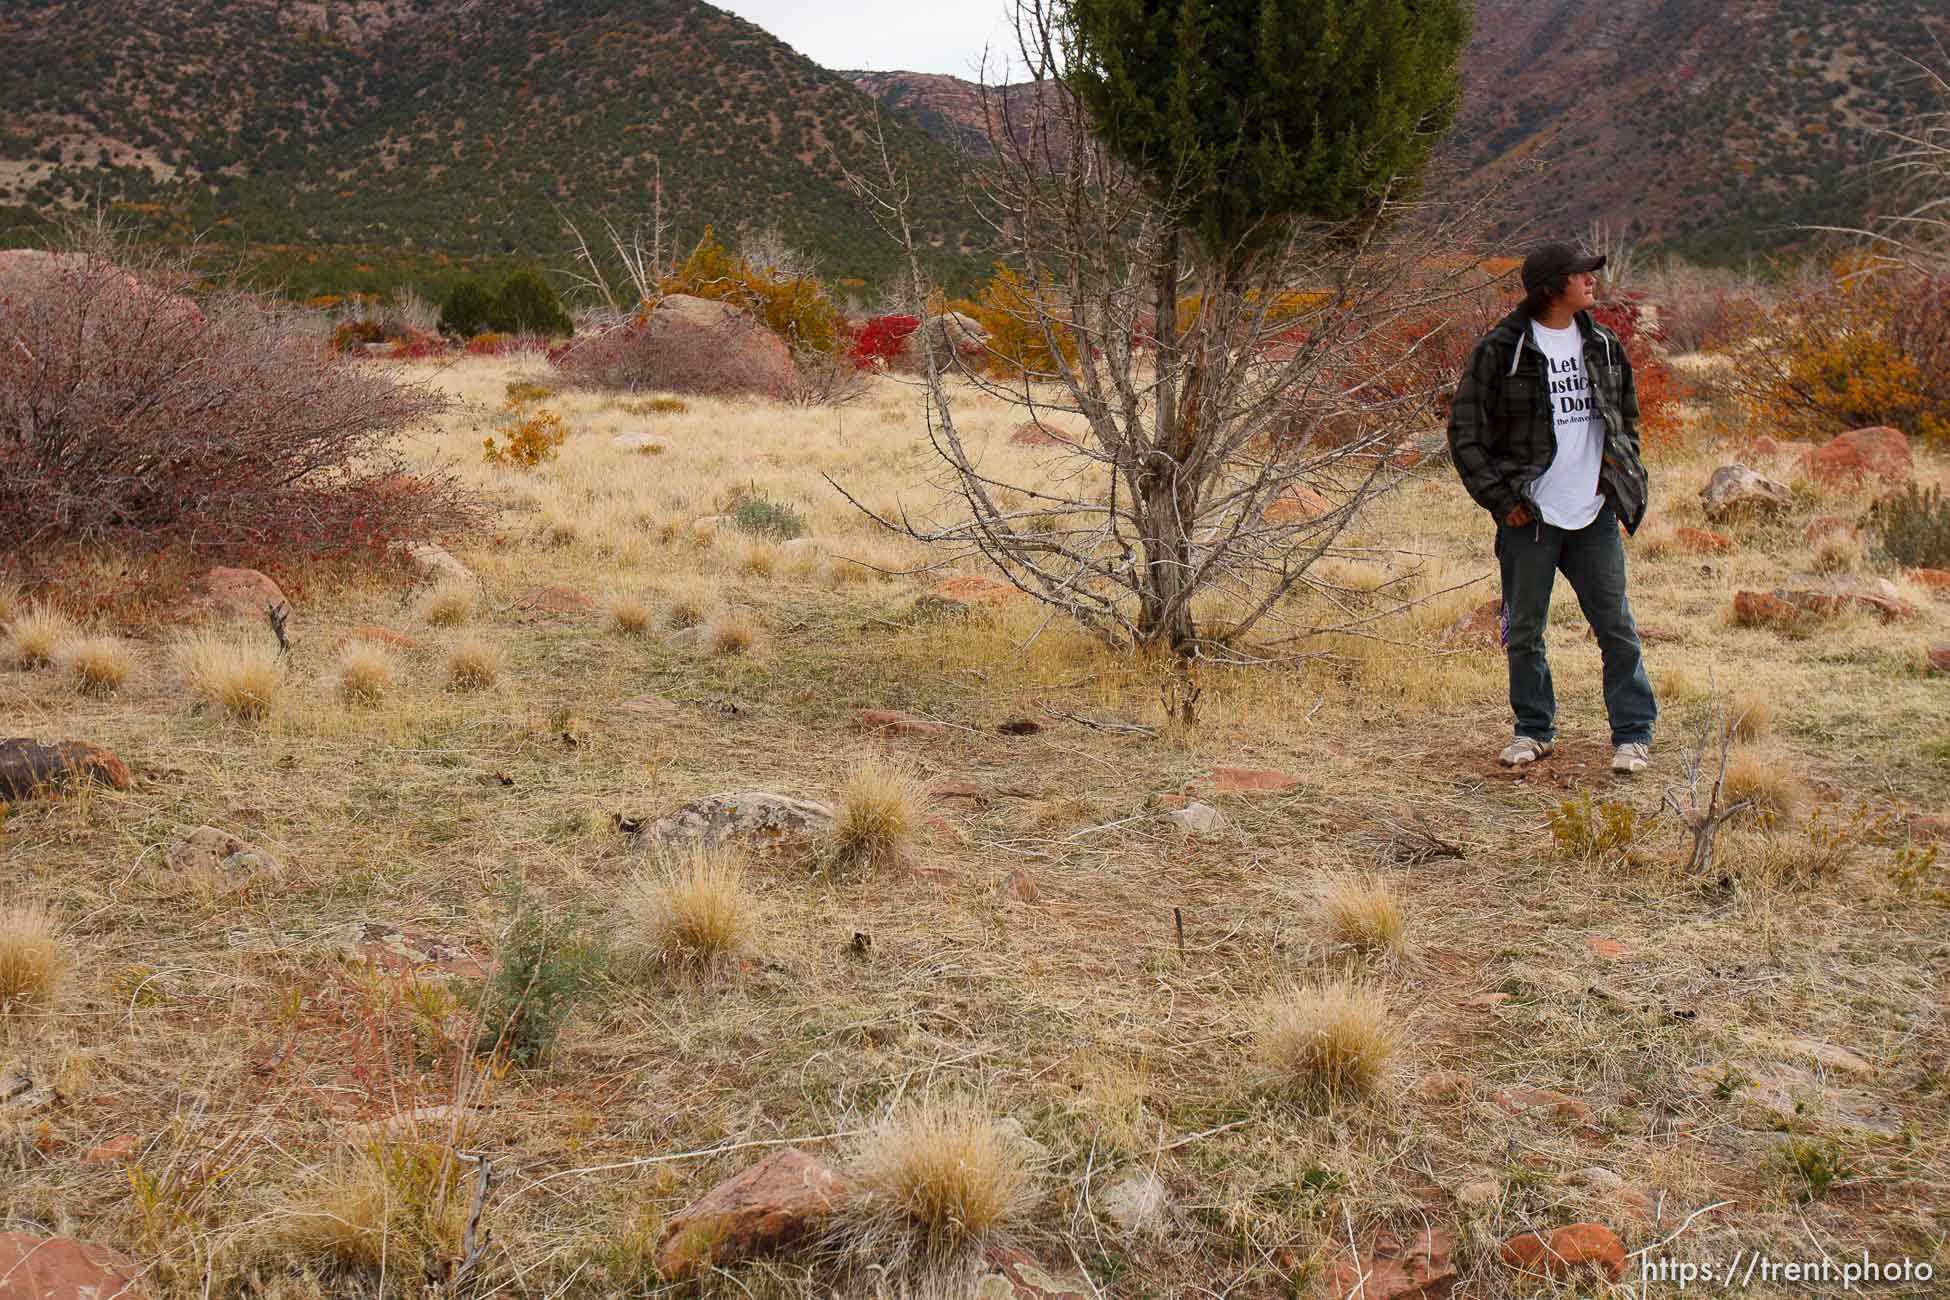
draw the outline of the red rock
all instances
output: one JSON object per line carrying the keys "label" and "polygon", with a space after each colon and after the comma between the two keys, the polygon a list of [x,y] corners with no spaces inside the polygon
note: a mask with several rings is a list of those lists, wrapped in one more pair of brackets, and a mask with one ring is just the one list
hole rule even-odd
{"label": "red rock", "polygon": [[1334,508],[1332,502],[1319,493],[1300,485],[1295,485],[1285,490],[1266,507],[1264,517],[1267,521],[1276,523],[1310,519],[1326,514]]}
{"label": "red rock", "polygon": [[1927,657],[1932,669],[1937,672],[1950,673],[1950,643],[1942,646],[1932,648],[1926,651]]}
{"label": "red rock", "polygon": [[1490,1010],[1511,1000],[1511,995],[1505,992],[1490,992],[1468,996],[1459,1000],[1457,1005],[1465,1009],[1476,1010]]}
{"label": "red rock", "polygon": [[1010,441],[1015,444],[1029,446],[1073,446],[1072,442],[1034,421],[1028,421],[1019,426],[1012,435]]}
{"label": "red rock", "polygon": [[335,638],[334,648],[340,650],[355,642],[368,642],[394,649],[407,650],[418,648],[421,644],[420,640],[410,635],[380,626],[365,625],[346,630]]}
{"label": "red rock", "polygon": [[1689,526],[1675,528],[1674,537],[1678,545],[1690,552],[1700,554],[1727,554],[1735,548],[1732,539],[1718,532]]}
{"label": "red rock", "polygon": [[1006,894],[1024,903],[1033,905],[1040,900],[1040,891],[1034,879],[1022,870],[1018,869],[1011,872],[999,888],[997,892]]}
{"label": "red rock", "polygon": [[446,939],[375,922],[359,922],[352,926],[345,948],[347,956],[356,961],[365,961],[387,975],[456,975],[467,978],[484,978],[487,970],[480,960]]}
{"label": "red rock", "polygon": [[91,780],[118,790],[127,788],[132,777],[126,764],[110,750],[87,742],[67,741],[42,746],[30,738],[19,737],[0,740],[0,798],[21,799],[54,792],[83,780]]}
{"label": "red rock", "polygon": [[1562,1278],[1582,1269],[1595,1270],[1611,1281],[1622,1280],[1626,1267],[1626,1255],[1623,1244],[1611,1230],[1599,1224],[1586,1222],[1573,1224],[1552,1231],[1546,1236],[1532,1231],[1511,1237],[1503,1243],[1501,1254],[1504,1263],[1519,1272]]}
{"label": "red rock", "polygon": [[964,799],[980,804],[987,804],[994,797],[988,789],[968,782],[944,779],[929,783],[924,790],[929,799],[937,801]]}
{"label": "red rock", "polygon": [[1473,1082],[1468,1076],[1456,1071],[1443,1070],[1429,1073],[1419,1080],[1417,1087],[1425,1099],[1438,1102],[1458,1100],[1467,1097],[1473,1090]]}
{"label": "red rock", "polygon": [[90,1148],[83,1156],[83,1162],[90,1164],[104,1164],[117,1163],[127,1158],[134,1150],[137,1144],[137,1138],[131,1134],[123,1134]]}
{"label": "red rock", "polygon": [[1762,435],[1753,439],[1748,446],[1749,452],[1756,457],[1770,457],[1779,455],[1782,449],[1780,444],[1770,436]]}
{"label": "red rock", "polygon": [[1950,842],[1950,816],[1929,814],[1912,817],[1906,825],[1911,838],[1928,841]]}
{"label": "red rock", "polygon": [[931,591],[934,596],[965,605],[992,605],[1015,599],[1023,594],[1010,583],[981,575],[964,575],[939,582]]}
{"label": "red rock", "polygon": [[1246,793],[1279,792],[1291,789],[1301,784],[1300,777],[1273,770],[1241,768],[1221,768],[1214,771],[1206,784],[1217,793]]}
{"label": "red rock", "polygon": [[[1822,591],[1777,589],[1771,596],[1801,614],[1816,619],[1827,619],[1837,617],[1852,607],[1867,611],[1884,623],[1914,618],[1918,612],[1915,606],[1890,594],[1858,590]],[[1736,595],[1736,614],[1740,606]]]}
{"label": "red rock", "polygon": [[1766,626],[1791,626],[1801,621],[1801,615],[1795,607],[1776,595],[1747,591],[1736,592],[1733,605],[1735,622],[1743,626],[1753,627]]}
{"label": "red rock", "polygon": [[1939,596],[1950,596],[1950,570],[1931,568],[1918,568],[1910,571],[1910,579],[1921,587]]}
{"label": "red rock", "polygon": [[153,1294],[142,1281],[144,1271],[134,1259],[107,1248],[71,1239],[38,1237],[16,1232],[0,1233],[0,1300],[133,1300]]}
{"label": "red rock", "polygon": [[214,617],[264,619],[269,607],[290,608],[290,602],[276,582],[256,569],[212,567],[192,581],[187,599],[180,612],[187,617],[198,618]]}
{"label": "red rock", "polygon": [[1441,639],[1446,646],[1500,649],[1502,640],[1501,623],[1502,604],[1500,599],[1485,602],[1477,606],[1451,626]]}
{"label": "red rock", "polygon": [[1593,1116],[1591,1106],[1577,1099],[1551,1090],[1517,1087],[1492,1093],[1491,1100],[1509,1112],[1546,1112],[1565,1123],[1587,1124]]}
{"label": "red rock", "polygon": [[1855,530],[1848,520],[1836,515],[1820,515],[1811,520],[1804,530],[1803,537],[1804,545],[1811,546],[1831,535],[1850,536]]}
{"label": "red rock", "polygon": [[832,1213],[851,1191],[846,1179],[815,1158],[788,1146],[721,1184],[670,1221],[657,1256],[663,1279],[674,1280],[691,1275],[707,1264],[716,1266],[779,1250],[797,1240]]}
{"label": "red rock", "polygon": [[864,710],[858,716],[855,725],[859,731],[887,735],[942,734],[948,729],[942,724],[897,711],[879,710]]}
{"label": "red rock", "polygon": [[1615,939],[1594,935],[1587,938],[1587,944],[1595,955],[1608,960],[1620,959],[1630,955],[1631,948],[1623,942]]}
{"label": "red rock", "polygon": [[563,586],[554,585],[532,589],[516,598],[513,606],[519,610],[566,614],[589,612],[596,608],[596,602],[585,594]]}
{"label": "red rock", "polygon": [[1426,1228],[1407,1245],[1392,1233],[1378,1232],[1364,1251],[1342,1250],[1327,1283],[1330,1300],[1441,1300],[1451,1294],[1458,1277],[1452,1263],[1454,1244],[1448,1233],[1441,1229]]}
{"label": "red rock", "polygon": [[1896,486],[1911,481],[1914,473],[1914,462],[1907,438],[1895,428],[1877,426],[1844,433],[1808,453],[1807,466],[1810,477],[1826,483],[1852,484],[1871,477]]}

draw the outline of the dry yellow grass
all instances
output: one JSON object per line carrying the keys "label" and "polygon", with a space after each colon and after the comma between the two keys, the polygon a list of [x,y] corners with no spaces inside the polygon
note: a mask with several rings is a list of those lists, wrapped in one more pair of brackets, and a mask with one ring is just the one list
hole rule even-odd
{"label": "dry yellow grass", "polygon": [[76,690],[84,695],[99,696],[112,695],[126,683],[135,666],[134,650],[128,643],[114,636],[95,636],[64,641],[55,649],[54,660]]}
{"label": "dry yellow grass", "polygon": [[1806,785],[1784,761],[1751,749],[1737,749],[1729,756],[1722,795],[1727,803],[1748,802],[1759,812],[1779,817],[1793,816],[1807,801]]}
{"label": "dry yellow grass", "polygon": [[241,641],[221,632],[204,631],[192,635],[176,647],[176,656],[187,685],[203,704],[221,709],[238,720],[253,722],[265,720],[276,710],[285,686],[285,668],[274,647]]}
{"label": "dry yellow grass", "polygon": [[388,1141],[337,1157],[274,1219],[273,1235],[287,1251],[309,1265],[342,1269],[376,1278],[383,1271],[397,1276],[403,1289],[417,1286],[441,1262],[457,1261],[469,1206],[460,1180],[461,1167],[450,1151],[438,1144]]}
{"label": "dry yellow grass", "polygon": [[26,607],[26,600],[23,590],[17,583],[7,580],[0,580],[0,625],[6,625],[21,611]]}
{"label": "dry yellow grass", "polygon": [[1726,732],[1739,741],[1750,743],[1764,737],[1771,728],[1775,714],[1775,707],[1772,696],[1767,692],[1756,690],[1743,690],[1733,697],[1726,709]]}
{"label": "dry yellow grass", "polygon": [[333,679],[340,697],[349,703],[364,706],[376,705],[397,688],[397,670],[394,658],[383,646],[365,640],[352,640],[339,651],[333,670]]}
{"label": "dry yellow grass", "polygon": [[8,627],[8,658],[16,666],[27,670],[52,664],[58,646],[75,635],[75,628],[68,618],[56,608],[44,602],[35,602],[16,612]]}
{"label": "dry yellow grass", "polygon": [[453,578],[439,580],[422,598],[419,604],[420,615],[430,626],[453,627],[469,623],[475,616],[479,594],[478,588],[474,584]]}
{"label": "dry yellow grass", "polygon": [[1405,939],[1407,922],[1404,904],[1386,879],[1373,875],[1338,875],[1323,882],[1319,903],[1321,921],[1333,940],[1361,952],[1401,955]]}
{"label": "dry yellow grass", "polygon": [[913,851],[915,838],[925,814],[925,788],[908,765],[873,754],[857,764],[849,774],[836,808],[833,851],[836,864],[844,868],[882,866],[904,861]]}
{"label": "dry yellow grass", "polygon": [[757,623],[748,615],[736,612],[727,612],[714,617],[704,625],[704,638],[706,646],[712,654],[721,656],[746,654],[757,642]]}
{"label": "dry yellow grass", "polygon": [[1382,1087],[1398,1047],[1394,1017],[1380,989],[1345,978],[1330,982],[1278,987],[1260,1003],[1255,1026],[1258,1057],[1273,1088],[1310,1106],[1372,1095]]}
{"label": "dry yellow grass", "polygon": [[848,1210],[862,1254],[908,1266],[943,1263],[971,1245],[990,1240],[1021,1219],[1036,1201],[1035,1172],[1022,1141],[997,1123],[985,1105],[973,1098],[959,1097],[905,1104],[872,1128],[850,1165],[862,1194]]}
{"label": "dry yellow grass", "polygon": [[700,851],[676,863],[640,873],[630,882],[626,899],[631,938],[659,958],[682,965],[711,966],[742,951],[757,925],[757,901],[746,887],[747,862],[739,852],[729,847]]}
{"label": "dry yellow grass", "polygon": [[479,636],[467,636],[458,641],[450,648],[447,658],[449,684],[454,690],[467,691],[486,689],[497,682],[503,669],[504,656],[496,645]]}
{"label": "dry yellow grass", "polygon": [[1831,533],[1818,540],[1814,548],[1813,561],[1817,572],[1832,575],[1857,573],[1864,567],[1865,555],[1862,542],[1853,534]]}
{"label": "dry yellow grass", "polygon": [[71,964],[69,952],[46,909],[38,904],[21,904],[0,909],[0,1012],[43,1008],[52,1001]]}
{"label": "dry yellow grass", "polygon": [[614,594],[606,602],[606,609],[612,628],[630,637],[647,635],[652,620],[651,611],[644,601],[634,595]]}

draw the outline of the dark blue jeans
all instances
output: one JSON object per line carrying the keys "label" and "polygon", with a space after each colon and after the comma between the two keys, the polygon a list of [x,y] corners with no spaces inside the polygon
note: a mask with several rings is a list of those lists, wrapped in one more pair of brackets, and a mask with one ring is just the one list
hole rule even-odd
{"label": "dark blue jeans", "polygon": [[1640,641],[1627,598],[1625,557],[1616,513],[1610,504],[1584,529],[1564,530],[1539,521],[1517,528],[1498,521],[1496,552],[1500,563],[1511,706],[1515,715],[1515,735],[1545,741],[1555,740],[1556,705],[1544,636],[1556,572],[1561,570],[1573,589],[1602,653],[1604,696],[1614,744],[1651,741],[1658,708],[1643,664]]}

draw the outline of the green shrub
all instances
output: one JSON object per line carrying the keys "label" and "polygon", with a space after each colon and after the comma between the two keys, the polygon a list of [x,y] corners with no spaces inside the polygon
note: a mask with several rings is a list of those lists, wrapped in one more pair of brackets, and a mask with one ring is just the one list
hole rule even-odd
{"label": "green shrub", "polygon": [[491,325],[499,332],[534,334],[553,337],[573,335],[573,322],[562,306],[554,288],[537,272],[524,269],[512,273],[495,296],[496,316]]}
{"label": "green shrub", "polygon": [[495,298],[478,279],[470,276],[457,282],[442,305],[438,326],[442,334],[467,339],[489,331],[496,316]]}
{"label": "green shrub", "polygon": [[1564,858],[1583,859],[1623,855],[1629,858],[1642,832],[1636,813],[1630,806],[1614,801],[1594,802],[1588,793],[1573,800],[1566,800],[1548,813],[1548,823],[1556,849]]}
{"label": "green shrub", "polygon": [[760,493],[744,497],[732,512],[733,525],[741,531],[754,535],[784,539],[798,538],[806,533],[804,518],[790,506],[769,499]]}
{"label": "green shrub", "polygon": [[1950,568],[1950,502],[1946,502],[1941,486],[1932,485],[1926,489],[1913,482],[1901,492],[1884,497],[1870,509],[1865,526],[1878,535],[1880,548],[1892,561],[1904,567]]}
{"label": "green shrub", "polygon": [[508,888],[507,907],[512,919],[484,995],[478,1052],[503,1054],[514,1065],[529,1066],[546,1055],[577,1002],[590,988],[601,965],[601,953],[595,946],[575,936],[579,917],[573,912],[559,924],[552,924],[516,881]]}

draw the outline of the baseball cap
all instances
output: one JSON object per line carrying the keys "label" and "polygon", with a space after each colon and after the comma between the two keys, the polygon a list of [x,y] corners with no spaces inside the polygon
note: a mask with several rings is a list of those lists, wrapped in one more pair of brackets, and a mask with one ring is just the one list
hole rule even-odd
{"label": "baseball cap", "polygon": [[1526,292],[1532,291],[1559,275],[1595,271],[1606,265],[1606,257],[1581,254],[1571,246],[1561,243],[1547,243],[1531,251],[1522,263],[1521,280]]}

